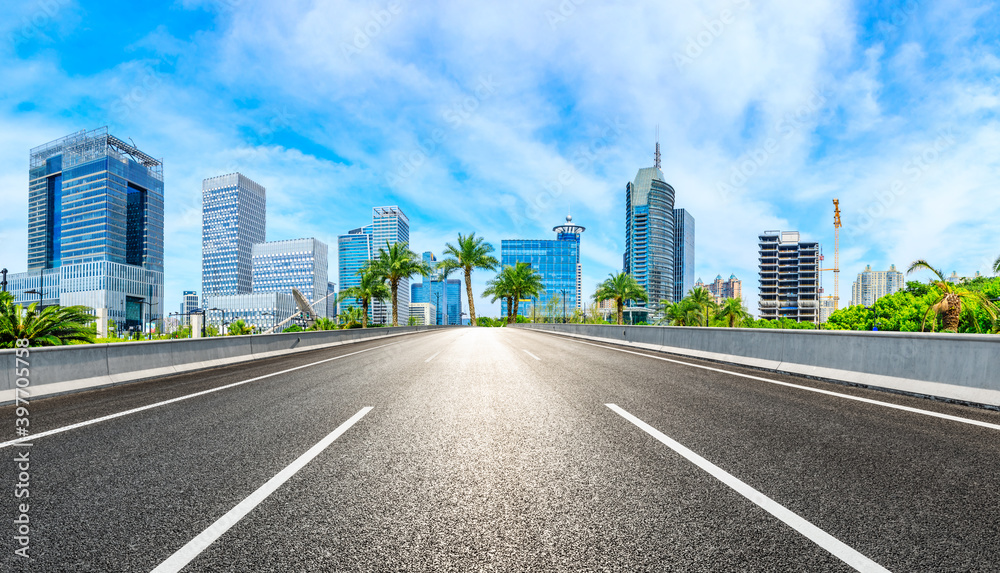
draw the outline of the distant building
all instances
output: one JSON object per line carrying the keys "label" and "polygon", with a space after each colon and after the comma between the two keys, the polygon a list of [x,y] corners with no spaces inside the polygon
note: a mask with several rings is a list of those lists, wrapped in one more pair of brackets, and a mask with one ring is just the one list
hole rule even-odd
{"label": "distant building", "polygon": [[336,285],[332,282],[327,282],[327,299],[326,299],[327,317],[334,318],[339,314],[337,300]]}
{"label": "distant building", "polygon": [[759,283],[760,287],[759,306],[760,319],[775,319],[784,317],[801,322],[819,322],[819,244],[815,242],[800,242],[799,232],[766,231],[759,236]]}
{"label": "distant building", "polygon": [[819,323],[826,323],[835,310],[835,302],[832,298],[824,298],[820,300]]}
{"label": "distant building", "polygon": [[[379,250],[396,243],[409,243],[409,219],[398,206],[373,207],[371,224],[351,231],[338,237],[339,274],[338,279],[342,291],[360,284],[358,273],[371,260],[377,257]],[[397,296],[398,311],[397,315],[401,325],[408,321],[411,291],[409,278],[400,281]],[[391,301],[372,301],[370,315],[373,321],[378,324],[388,323],[391,319]],[[358,299],[344,299],[342,307],[349,305],[358,308],[362,306]]]}
{"label": "distant building", "polygon": [[164,187],[162,161],[109,134],[106,126],[92,131],[80,131],[30,150],[28,203],[27,272],[8,275],[9,289],[18,304],[39,303],[43,305],[81,305],[106,314],[120,328],[144,329],[163,320]]}
{"label": "distant building", "polygon": [[[347,234],[338,236],[338,280],[341,292],[351,288],[359,286],[360,282],[359,272],[373,256],[371,225],[351,230]],[[362,308],[360,300],[355,298],[349,298],[339,301],[341,312],[349,306],[357,308]]]}
{"label": "distant building", "polygon": [[[248,293],[233,295],[215,295],[209,299],[212,305],[206,312],[206,325],[212,325],[219,329],[220,333],[226,333],[229,325],[240,319],[261,333],[299,313],[298,309],[291,293],[271,292],[269,293]],[[288,323],[277,331],[280,331],[292,324]]]}
{"label": "distant building", "polygon": [[[518,304],[518,314],[524,316],[539,316],[550,311],[560,317],[565,313],[568,317],[578,308],[582,308],[582,273],[579,254],[580,248],[580,237],[585,228],[572,223],[572,219],[568,215],[566,223],[553,229],[557,234],[557,238],[553,240],[510,239],[501,241],[501,266],[514,266],[518,263],[528,263],[540,276],[543,288],[539,295]],[[507,303],[504,299],[501,303],[501,316],[507,316]],[[557,301],[557,308],[547,310],[547,306],[552,300],[554,296]]]}
{"label": "distant building", "polygon": [[872,306],[878,299],[902,290],[905,286],[905,276],[896,269],[895,265],[890,265],[889,271],[873,271],[870,265],[866,265],[865,270],[857,275],[857,280],[853,282],[851,305]]}
{"label": "distant building", "polygon": [[731,299],[742,298],[742,285],[740,280],[733,274],[725,282],[719,274],[712,283],[706,285],[700,278],[695,284],[696,287],[706,288],[713,297],[716,303],[720,304],[727,299]]}
{"label": "distant building", "polygon": [[410,316],[416,319],[416,325],[431,325],[435,324],[435,317],[437,313],[436,306],[432,303],[411,303],[410,308]]}
{"label": "distant building", "polygon": [[198,308],[199,308],[199,299],[196,291],[184,291],[180,308],[180,318],[179,323],[187,326],[190,322],[189,313]]}
{"label": "distant building", "polygon": [[431,324],[452,325],[460,325],[462,312],[462,281],[458,279],[438,280],[435,269],[438,260],[432,252],[423,252],[422,259],[431,269],[431,276],[418,283],[412,283],[411,288],[411,303],[433,303],[435,307],[435,317]]}
{"label": "distant building", "polygon": [[245,294],[252,292],[252,250],[254,244],[265,242],[266,210],[265,188],[239,173],[234,173],[205,179],[203,185],[202,293],[204,299],[217,295]]}
{"label": "distant building", "polygon": [[674,286],[673,301],[681,301],[694,286],[695,258],[695,221],[693,216],[684,209],[674,209]]}
{"label": "distant building", "polygon": [[327,305],[326,300],[328,284],[328,248],[326,244],[314,238],[305,238],[261,243],[252,245],[252,285],[254,293],[267,293],[278,292],[291,294],[293,288],[299,290],[311,304],[319,317],[327,316]]}

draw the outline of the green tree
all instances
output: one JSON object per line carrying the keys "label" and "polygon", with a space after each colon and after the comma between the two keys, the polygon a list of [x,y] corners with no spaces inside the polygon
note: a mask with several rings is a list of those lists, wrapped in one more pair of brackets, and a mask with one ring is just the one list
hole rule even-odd
{"label": "green tree", "polygon": [[707,288],[701,287],[697,287],[690,290],[686,299],[692,307],[696,310],[698,326],[708,326],[711,314],[717,306],[713,296]]}
{"label": "green tree", "polygon": [[332,319],[325,317],[319,317],[313,324],[310,328],[310,330],[320,331],[323,330],[333,330],[337,329],[337,325]]}
{"label": "green tree", "polygon": [[[944,332],[958,333],[963,312],[974,315],[975,309],[982,309],[988,314],[991,320],[991,325],[995,324],[1000,310],[980,291],[972,290],[964,286],[947,281],[941,272],[930,265],[923,259],[912,262],[907,272],[909,274],[922,269],[930,270],[936,278],[930,281],[937,291],[934,304],[928,308],[924,315],[921,327],[923,331],[927,316],[933,313],[942,319]],[[977,330],[980,325],[976,322]]]}
{"label": "green tree", "polygon": [[96,329],[92,324],[94,320],[89,308],[81,306],[62,306],[54,305],[38,310],[36,302],[26,306],[14,304],[13,294],[7,292],[0,292],[0,348],[14,348],[17,340],[26,338],[31,346],[54,346],[78,343],[93,343],[96,338]]}
{"label": "green tree", "polygon": [[242,319],[238,319],[228,325],[228,335],[244,335],[251,334],[251,329],[249,325]]}
{"label": "green tree", "polygon": [[[512,277],[512,266],[504,266],[497,274],[494,278],[487,281],[486,288],[481,295],[484,297],[491,297],[491,302],[495,302],[500,299],[504,299],[507,304],[507,312],[506,319],[509,324],[514,312]],[[477,321],[477,326],[482,326],[481,321]]]}
{"label": "green tree", "polygon": [[718,308],[717,317],[724,320],[730,328],[744,324],[751,316],[743,304],[741,298],[729,298],[724,300]]}
{"label": "green tree", "polygon": [[372,269],[370,265],[361,269],[358,273],[360,280],[358,285],[344,289],[340,293],[341,299],[352,298],[359,299],[362,304],[362,315],[361,320],[362,328],[367,328],[369,311],[370,305],[373,300],[385,300],[390,296],[390,292],[381,275]]}
{"label": "green tree", "polygon": [[408,243],[396,243],[390,244],[387,240],[385,249],[380,247],[377,256],[369,266],[389,285],[392,308],[392,326],[398,326],[398,290],[400,281],[418,274],[425,277],[429,275],[430,271],[429,266],[422,262],[419,256],[408,248]]}
{"label": "green tree", "polygon": [[544,284],[541,276],[529,263],[517,262],[511,269],[511,291],[513,302],[513,310],[508,318],[508,323],[512,323],[515,317],[519,312],[519,304],[520,300],[539,296],[544,290]]}
{"label": "green tree", "polygon": [[495,257],[490,254],[494,251],[493,246],[480,237],[476,237],[474,232],[466,236],[459,234],[456,246],[447,242],[444,253],[449,257],[441,262],[441,266],[448,268],[461,269],[464,273],[467,296],[469,302],[470,324],[475,325],[476,319],[471,276],[474,269],[495,270],[499,263]]}
{"label": "green tree", "polygon": [[345,329],[362,327],[364,320],[365,314],[361,308],[354,307],[353,305],[348,305],[337,318],[344,324]]}
{"label": "green tree", "polygon": [[623,314],[624,306],[626,301],[648,302],[648,296],[644,288],[628,273],[622,272],[616,274],[612,273],[598,288],[593,297],[596,302],[601,302],[605,300],[612,300],[616,303],[617,317],[617,324],[622,326],[624,319]]}

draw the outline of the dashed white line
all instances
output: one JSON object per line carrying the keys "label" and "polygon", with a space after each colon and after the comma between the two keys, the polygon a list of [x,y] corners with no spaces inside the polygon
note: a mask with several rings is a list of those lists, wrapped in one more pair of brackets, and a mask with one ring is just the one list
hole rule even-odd
{"label": "dashed white line", "polygon": [[441,351],[439,351],[437,352],[425,360],[425,363],[428,363],[441,353]]}
{"label": "dashed white line", "polygon": [[270,495],[370,411],[373,407],[365,407],[341,425],[242,501],[154,569],[151,573],[177,573]]}
{"label": "dashed white line", "polygon": [[523,351],[536,360],[540,361],[541,359],[530,352],[528,350],[524,349],[525,350]]}
{"label": "dashed white line", "polygon": [[0,449],[28,441],[68,431],[124,416],[170,404],[235,387],[317,365],[382,348],[399,342],[394,342],[326,359],[257,377],[175,398],[136,408],[58,428],[33,434],[27,437],[21,438],[0,443]]}
{"label": "dashed white line", "polygon": [[665,445],[766,511],[856,570],[867,573],[884,572],[888,573],[888,570],[834,537],[707,460],[654,428],[615,404],[606,404],[606,406]]}
{"label": "dashed white line", "polygon": [[726,370],[648,354],[584,341],[570,338],[570,340],[583,344],[658,360],[729,375],[817,393],[909,412],[996,430],[1000,430],[1000,425],[992,423],[945,414],[881,401],[862,397],[849,395],[822,389],[751,375]]}

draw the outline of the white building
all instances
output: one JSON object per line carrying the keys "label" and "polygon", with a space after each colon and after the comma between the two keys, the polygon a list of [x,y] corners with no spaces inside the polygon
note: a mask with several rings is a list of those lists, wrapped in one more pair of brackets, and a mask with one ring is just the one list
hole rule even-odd
{"label": "white building", "polygon": [[879,299],[885,296],[893,294],[905,288],[905,278],[902,272],[897,271],[895,265],[891,265],[888,271],[872,271],[871,266],[867,265],[865,270],[858,274],[857,280],[853,282],[851,305],[871,306]]}

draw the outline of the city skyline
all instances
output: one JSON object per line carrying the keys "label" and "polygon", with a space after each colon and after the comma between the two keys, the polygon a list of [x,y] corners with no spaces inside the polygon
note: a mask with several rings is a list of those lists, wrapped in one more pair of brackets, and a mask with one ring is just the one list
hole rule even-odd
{"label": "city skyline", "polygon": [[[103,125],[165,159],[166,307],[178,308],[183,290],[198,290],[200,267],[189,255],[199,249],[200,181],[214,174],[241,171],[268,188],[275,236],[314,236],[330,245],[374,204],[400,204],[413,220],[412,250],[438,252],[460,232],[475,231],[498,248],[502,239],[539,237],[569,208],[590,231],[582,250],[585,293],[619,267],[624,241],[619,186],[646,163],[657,123],[663,135],[663,172],[698,218],[697,274],[713,277],[719,267],[748,278],[756,273],[755,235],[763,228],[794,228],[824,245],[832,245],[830,197],[842,200],[841,291],[847,293],[854,272],[922,258],[965,277],[984,272],[997,253],[986,237],[997,210],[986,201],[998,173],[987,160],[1000,148],[994,75],[996,2],[971,2],[951,11],[935,4],[889,4],[875,8],[832,2],[795,6],[742,2],[711,2],[683,9],[647,4],[637,32],[624,39],[616,31],[637,20],[631,11],[582,3],[563,16],[559,7],[525,3],[477,12],[454,43],[426,32],[451,25],[460,15],[453,6],[401,6],[374,35],[357,36],[372,20],[373,6],[361,3],[340,5],[332,29],[317,35],[309,23],[331,20],[328,6],[292,6],[188,0],[131,14],[112,2],[29,2],[5,7],[2,79],[9,88],[0,105],[0,188],[10,207],[1,216],[5,267],[27,269],[27,188],[23,173],[29,149],[73,132]],[[500,306],[478,298],[489,273],[475,273],[476,308],[496,317]],[[934,239],[961,229],[985,238],[969,244]],[[251,59],[274,74],[239,74]],[[942,210],[935,195],[944,188],[957,198]],[[616,38],[613,49],[598,49],[593,38]],[[756,309],[756,289],[747,289],[747,307]]]}

